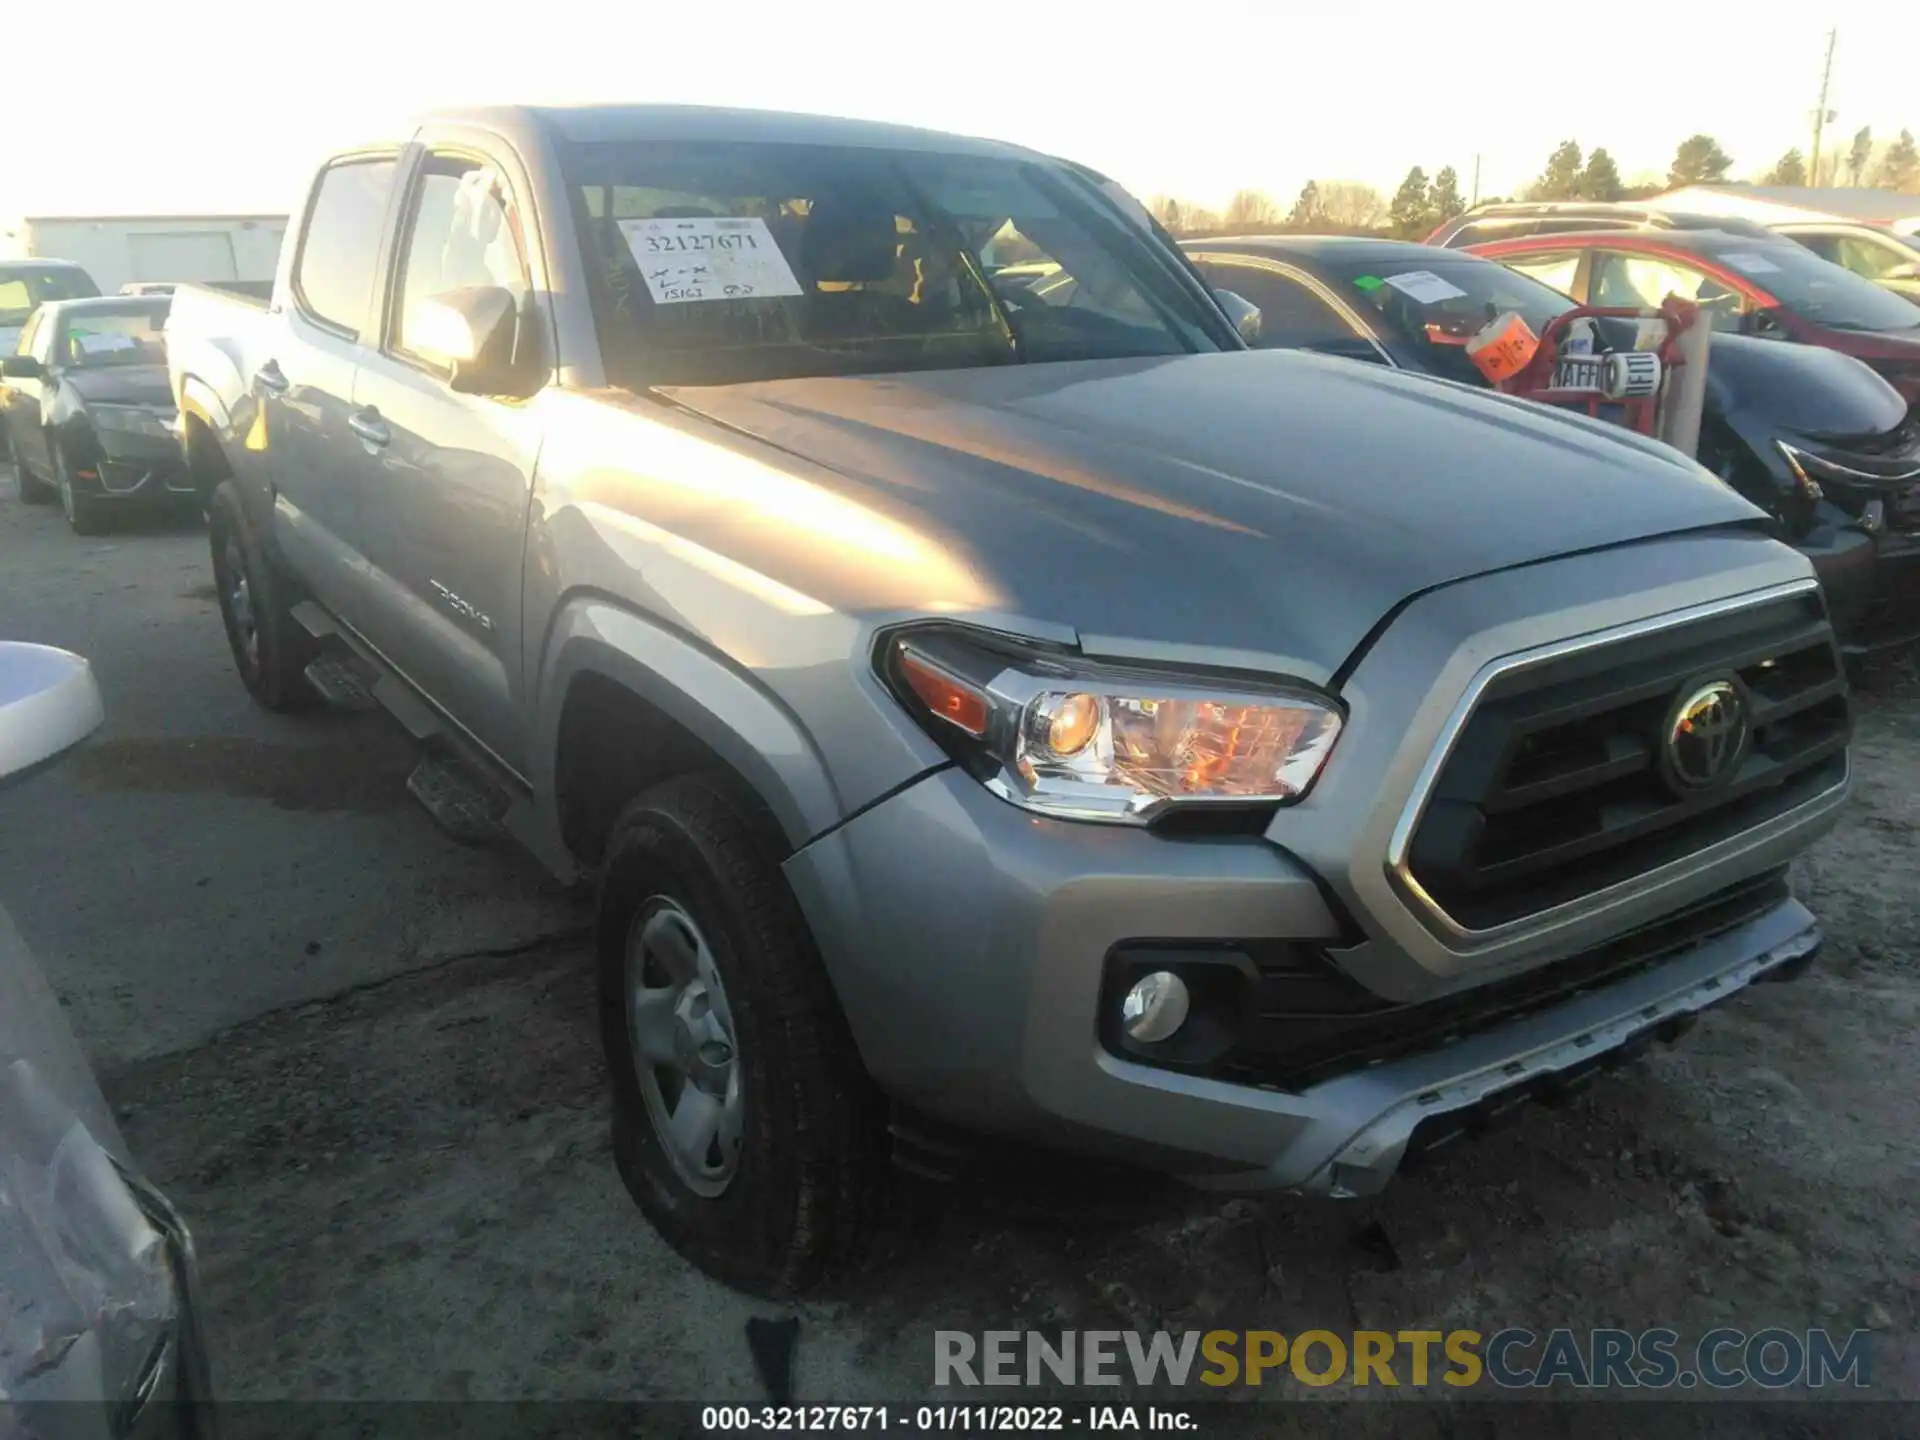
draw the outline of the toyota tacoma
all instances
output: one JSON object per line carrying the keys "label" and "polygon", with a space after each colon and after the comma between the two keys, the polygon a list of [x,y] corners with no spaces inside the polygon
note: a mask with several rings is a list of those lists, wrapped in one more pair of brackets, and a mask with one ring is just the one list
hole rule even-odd
{"label": "toyota tacoma", "polygon": [[642,1209],[685,1255],[743,1289],[792,1293],[850,1263],[873,1225],[890,1151],[956,1132],[1143,1163],[1213,1188],[1373,1192],[1409,1153],[1517,1101],[1569,1087],[1752,981],[1796,974],[1821,943],[1784,867],[1833,822],[1849,788],[1849,699],[1814,573],[1743,498],[1676,452],[1545,408],[1314,354],[1248,350],[1229,310],[1139,206],[1091,171],[1014,147],[868,123],[663,106],[449,112],[327,161],[307,187],[268,302],[182,285],[172,305],[170,367],[187,461],[208,500],[214,577],[238,673],[267,708],[385,704],[426,747],[412,787],[452,831],[516,836],[559,877],[597,885],[599,986],[620,1172]]}

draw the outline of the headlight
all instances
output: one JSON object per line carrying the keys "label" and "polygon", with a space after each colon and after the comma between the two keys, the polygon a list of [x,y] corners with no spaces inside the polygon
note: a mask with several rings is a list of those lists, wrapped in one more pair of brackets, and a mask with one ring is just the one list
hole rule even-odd
{"label": "headlight", "polygon": [[1032,811],[1065,818],[1143,825],[1177,806],[1280,806],[1302,798],[1324,766],[1340,731],[1343,716],[1329,698],[1297,689],[1231,683],[1086,662],[950,629],[929,627],[892,638],[882,659],[889,681],[937,738],[964,757],[993,792]]}
{"label": "headlight", "polygon": [[88,406],[87,412],[99,430],[133,434],[163,439],[174,438],[174,413],[143,406],[97,404]]}
{"label": "headlight", "polygon": [[81,1398],[103,1401],[113,1422],[105,1433],[125,1435],[173,1362],[183,1306],[168,1242],[113,1159],[24,1060],[0,1067],[0,1408],[9,1401],[70,1401]]}
{"label": "headlight", "polygon": [[1798,489],[1810,500],[1818,501],[1824,497],[1824,490],[1809,472],[1809,458],[1804,453],[1783,441],[1776,440],[1776,444],[1785,458],[1795,478]]}

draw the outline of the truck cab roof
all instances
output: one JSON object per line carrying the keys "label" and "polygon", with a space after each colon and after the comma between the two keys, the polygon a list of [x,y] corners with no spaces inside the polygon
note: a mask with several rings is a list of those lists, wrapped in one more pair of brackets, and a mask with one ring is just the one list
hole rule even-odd
{"label": "truck cab roof", "polygon": [[869,146],[1043,161],[1040,153],[1006,143],[887,123],[831,116],[739,108],[660,104],[559,106],[489,106],[438,110],[415,116],[415,128],[430,125],[473,125],[511,139],[543,134],[572,144],[614,143],[646,139]]}

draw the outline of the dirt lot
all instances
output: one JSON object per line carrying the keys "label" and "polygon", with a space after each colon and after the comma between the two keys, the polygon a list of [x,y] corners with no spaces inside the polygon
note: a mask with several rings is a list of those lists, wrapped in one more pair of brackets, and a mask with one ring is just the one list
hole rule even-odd
{"label": "dirt lot", "polygon": [[[403,804],[395,736],[379,716],[280,722],[250,710],[226,667],[199,534],[183,526],[77,542],[48,514],[0,501],[0,634],[72,645],[96,660],[115,720],[99,748],[0,808],[0,895],[47,965],[101,1062],[135,1150],[196,1227],[220,1389],[231,1398],[760,1398],[741,1327],[770,1310],[711,1286],[654,1240],[612,1175],[581,917],[515,858],[459,851]],[[1762,987],[1713,1012],[1679,1047],[1654,1052],[1564,1111],[1536,1110],[1365,1204],[1223,1201],[1130,1182],[1098,1196],[1062,1193],[1052,1222],[1014,1219],[987,1195],[904,1198],[875,1271],[840,1293],[800,1307],[799,1398],[911,1400],[929,1393],[935,1328],[1467,1328],[1668,1325],[1690,1337],[1718,1325],[1876,1331],[1875,1388],[1920,1400],[1920,1184],[1916,828],[1920,826],[1920,681],[1899,664],[1872,674],[1861,700],[1858,801],[1797,877],[1830,937],[1821,963],[1799,984]],[[1361,1433],[1407,1434],[1406,1422],[1356,1416]]]}

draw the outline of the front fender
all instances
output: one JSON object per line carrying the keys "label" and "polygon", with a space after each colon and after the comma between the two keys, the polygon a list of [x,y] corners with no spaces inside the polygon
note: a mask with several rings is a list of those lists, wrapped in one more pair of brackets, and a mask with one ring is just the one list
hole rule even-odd
{"label": "front fender", "polygon": [[214,387],[197,376],[189,374],[181,378],[177,400],[179,411],[203,421],[217,438],[225,439],[232,432],[232,420],[228,406]]}
{"label": "front fender", "polygon": [[845,808],[816,745],[790,712],[765,690],[718,657],[601,595],[573,597],[562,605],[549,632],[539,674],[530,776],[534,793],[542,798],[540,846],[550,861],[567,855],[556,797],[559,726],[574,678],[589,673],[616,683],[675,720],[701,740],[751,785],[771,811],[790,845],[796,849],[843,818]]}

